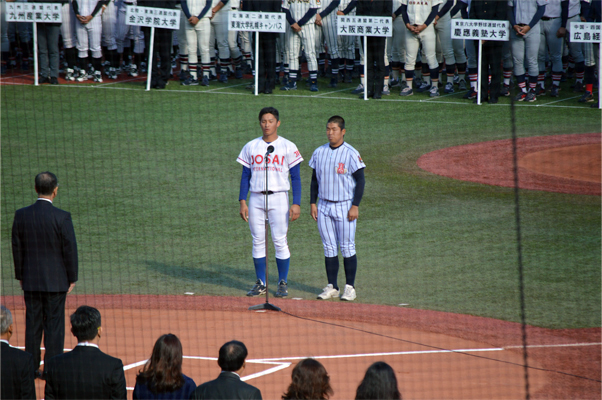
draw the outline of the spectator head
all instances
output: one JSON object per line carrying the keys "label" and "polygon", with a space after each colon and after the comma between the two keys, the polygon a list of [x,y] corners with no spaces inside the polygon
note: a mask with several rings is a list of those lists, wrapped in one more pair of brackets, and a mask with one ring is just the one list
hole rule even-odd
{"label": "spectator head", "polygon": [[218,364],[223,371],[228,371],[235,372],[240,370],[244,366],[245,360],[248,354],[246,346],[240,341],[233,340],[224,344],[219,351]]}
{"label": "spectator head", "polygon": [[286,393],[283,394],[282,399],[328,399],[334,392],[330,385],[330,379],[326,370],[322,364],[316,360],[311,358],[307,358],[299,362],[292,371],[292,381],[288,388]]}
{"label": "spectator head", "polygon": [[335,123],[338,125],[341,130],[341,131],[345,129],[345,120],[341,117],[337,115],[330,117],[328,121],[327,120],[327,124],[331,123]]}
{"label": "spectator head", "polygon": [[401,399],[401,395],[398,389],[397,381],[394,370],[385,362],[374,362],[367,370],[365,375],[356,392],[356,400],[373,399],[383,399],[396,400]]}
{"label": "spectator head", "polygon": [[262,117],[266,114],[271,114],[275,117],[276,121],[279,121],[279,113],[277,109],[273,107],[265,107],[260,111],[258,119],[261,123]]}
{"label": "spectator head", "polygon": [[12,335],[12,326],[13,322],[12,315],[9,309],[2,304],[0,307],[0,321],[1,335],[2,339],[8,340]]}
{"label": "spectator head", "polygon": [[35,188],[36,192],[40,195],[48,196],[52,195],[55,190],[58,186],[58,181],[57,177],[53,173],[46,171],[47,172],[42,172],[37,175],[35,179]]}
{"label": "spectator head", "polygon": [[145,383],[153,393],[158,393],[173,392],[181,388],[184,384],[184,379],[182,375],[182,366],[183,354],[182,345],[178,337],[172,334],[165,334],[158,338],[154,346],[151,357],[135,380],[139,383]]}
{"label": "spectator head", "polygon": [[90,341],[94,339],[98,336],[100,336],[101,330],[101,316],[99,311],[95,308],[85,305],[80,307],[70,316],[71,330],[73,334],[78,340],[78,342]]}

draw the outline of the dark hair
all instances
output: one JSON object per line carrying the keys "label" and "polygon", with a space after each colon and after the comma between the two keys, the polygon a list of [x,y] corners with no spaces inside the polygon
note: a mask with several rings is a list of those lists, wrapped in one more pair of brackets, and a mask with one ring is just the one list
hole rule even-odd
{"label": "dark hair", "polygon": [[398,389],[396,376],[394,371],[386,362],[374,362],[367,370],[365,375],[356,392],[356,400],[379,399],[386,400],[384,399],[393,400],[401,399],[401,395]]}
{"label": "dark hair", "polygon": [[11,324],[13,324],[13,320],[12,315],[9,309],[3,305],[1,305],[0,310],[0,334],[4,334],[9,331],[8,330]]}
{"label": "dark hair", "polygon": [[38,174],[35,178],[35,189],[38,194],[45,195],[51,195],[54,190],[58,185],[58,181],[57,177],[53,173],[46,171],[47,172],[42,172]]}
{"label": "dark hair", "polygon": [[98,333],[98,328],[101,327],[101,316],[99,311],[95,308],[84,305],[81,306],[71,315],[70,320],[72,328],[72,332],[79,342],[94,339]]}
{"label": "dark hair", "polygon": [[330,385],[330,379],[326,370],[322,364],[314,359],[308,358],[299,362],[292,371],[292,380],[286,392],[282,395],[282,399],[328,399],[334,392]]}
{"label": "dark hair", "polygon": [[275,117],[278,122],[279,120],[279,113],[277,109],[273,107],[266,107],[262,109],[259,114],[259,120],[260,122],[264,114],[271,114]]}
{"label": "dark hair", "polygon": [[330,117],[327,123],[335,123],[339,126],[341,130],[345,129],[345,120],[341,117],[337,115]]}
{"label": "dark hair", "polygon": [[182,374],[182,364],[183,354],[181,342],[174,334],[165,334],[158,338],[154,346],[152,354],[142,370],[140,370],[136,378],[136,382],[140,384],[146,384],[149,390],[154,393],[160,393],[173,392],[181,388],[184,384],[184,378]]}
{"label": "dark hair", "polygon": [[222,370],[227,371],[237,371],[241,369],[248,354],[246,346],[240,341],[233,340],[224,344],[219,351],[218,364]]}

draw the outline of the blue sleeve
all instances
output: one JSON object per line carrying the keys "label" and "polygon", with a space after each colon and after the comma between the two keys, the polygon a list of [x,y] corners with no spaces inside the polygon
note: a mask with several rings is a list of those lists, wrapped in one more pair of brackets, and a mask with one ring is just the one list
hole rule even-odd
{"label": "blue sleeve", "polygon": [[339,4],[340,4],[340,0],[333,0],[328,6],[327,8],[320,13],[320,16],[323,18],[329,15],[334,9],[338,8]]}
{"label": "blue sleeve", "polygon": [[587,17],[589,14],[590,3],[589,3],[586,1],[581,1],[580,4],[581,8],[580,11],[580,15],[587,19]]}
{"label": "blue sleeve", "polygon": [[394,11],[394,15],[397,17],[399,17],[400,13],[401,15],[402,9],[402,5],[400,5],[400,7],[396,10]]}
{"label": "blue sleeve", "polygon": [[441,18],[442,17],[451,9],[454,4],[454,0],[447,0],[447,1],[445,4],[438,13],[437,15]]}
{"label": "blue sleeve", "polygon": [[300,205],[301,199],[301,193],[302,189],[301,184],[300,167],[299,163],[289,170],[291,177],[291,181],[293,193],[293,204]]}
{"label": "blue sleeve", "polygon": [[435,5],[434,7],[433,5],[431,12],[424,23],[427,27],[428,26],[432,23],[436,16],[438,11],[439,5]]}
{"label": "blue sleeve", "polygon": [[356,181],[356,185],[352,205],[359,206],[360,203],[363,196],[365,184],[364,168],[362,168],[353,173],[353,176]]}
{"label": "blue sleeve", "polygon": [[203,18],[207,13],[211,7],[212,3],[211,1],[207,0],[205,7],[202,10],[198,17],[197,17],[199,20]]}
{"label": "blue sleeve", "polygon": [[545,11],[546,5],[540,5],[542,6],[538,6],[537,10],[530,23],[529,22],[529,27],[532,29],[540,20],[542,16],[543,18]]}
{"label": "blue sleeve", "polygon": [[181,0],[181,8],[185,15],[188,20],[191,16],[190,12],[187,5],[187,0]]}
{"label": "blue sleeve", "polygon": [[282,9],[284,10],[286,14],[286,18],[290,26],[291,25],[292,25],[296,23],[296,22],[292,17],[291,12],[290,14],[290,9]]}
{"label": "blue sleeve", "polygon": [[243,166],[240,185],[239,200],[239,201],[248,199],[247,198],[247,196],[250,186],[251,173],[251,169]]}
{"label": "blue sleeve", "polygon": [[305,25],[317,12],[317,8],[310,8],[304,16],[298,21],[298,25],[301,26]]}
{"label": "blue sleeve", "polygon": [[343,11],[344,14],[346,15],[350,12],[355,8],[357,4],[357,0],[352,0],[347,7]]}
{"label": "blue sleeve", "polygon": [[403,4],[399,7],[401,8],[401,13],[404,23],[406,24],[410,23],[409,18],[407,11],[407,5]]}
{"label": "blue sleeve", "polygon": [[514,13],[514,6],[509,6],[508,9],[508,19],[510,23],[511,31],[512,29],[512,27],[516,25],[516,21]]}
{"label": "blue sleeve", "polygon": [[566,25],[568,21],[569,2],[568,0],[565,0],[561,1],[561,27],[566,28]]}

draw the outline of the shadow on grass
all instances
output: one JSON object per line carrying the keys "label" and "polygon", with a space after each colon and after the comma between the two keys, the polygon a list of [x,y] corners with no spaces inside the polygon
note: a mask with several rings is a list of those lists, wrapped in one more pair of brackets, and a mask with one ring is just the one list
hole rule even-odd
{"label": "shadow on grass", "polygon": [[[225,265],[209,264],[197,267],[193,266],[170,265],[158,262],[146,260],[145,263],[147,268],[176,279],[229,288],[246,293],[251,287],[256,279],[255,274],[253,269],[246,269],[242,270]],[[288,279],[289,290],[301,291],[313,295],[320,292],[321,288],[316,286],[312,286],[296,282]],[[277,272],[275,266],[269,270],[270,292],[275,292],[277,287],[275,283]]]}

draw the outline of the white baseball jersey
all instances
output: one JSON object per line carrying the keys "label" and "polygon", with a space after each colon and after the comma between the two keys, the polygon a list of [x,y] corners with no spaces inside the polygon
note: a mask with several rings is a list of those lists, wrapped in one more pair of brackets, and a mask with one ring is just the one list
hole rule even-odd
{"label": "white baseball jersey", "polygon": [[[285,0],[283,4],[283,8],[290,10],[291,15],[294,20],[299,21],[307,13],[309,9],[314,8],[319,8],[319,3],[315,0]],[[315,22],[315,15],[308,21],[307,25],[311,24]]]}
{"label": "white baseball jersey", "polygon": [[407,12],[409,19],[409,23],[413,25],[421,25],[425,22],[432,10],[432,7],[443,3],[443,0],[402,0],[401,3],[407,6]]}
{"label": "white baseball jersey", "polygon": [[315,170],[319,184],[318,193],[319,198],[333,202],[351,200],[354,198],[354,194],[356,183],[352,174],[361,169],[366,167],[358,151],[345,142],[336,149],[331,149],[329,144],[324,145],[315,150],[308,165]]}
{"label": "white baseball jersey", "polygon": [[287,192],[291,189],[288,177],[290,169],[303,161],[301,154],[294,143],[280,136],[274,141],[270,143],[265,142],[262,137],[260,137],[249,142],[244,146],[236,161],[244,166],[251,169],[250,191],[258,193],[266,190],[265,173],[265,164],[264,157],[270,145],[274,147],[274,152],[268,155],[268,175],[269,185],[268,190],[275,192]]}

